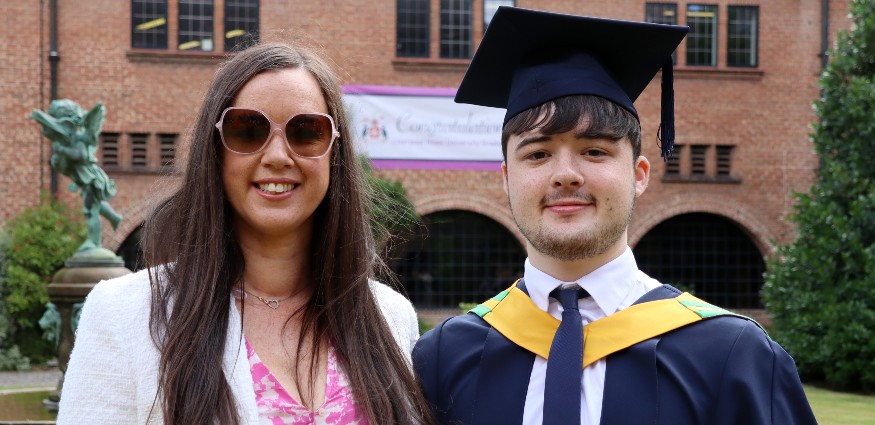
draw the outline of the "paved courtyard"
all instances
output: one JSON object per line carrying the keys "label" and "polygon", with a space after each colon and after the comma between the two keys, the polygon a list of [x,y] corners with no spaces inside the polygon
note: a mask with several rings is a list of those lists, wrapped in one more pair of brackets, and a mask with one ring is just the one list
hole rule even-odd
{"label": "paved courtyard", "polygon": [[5,389],[32,387],[52,387],[56,386],[62,373],[56,368],[51,369],[22,372],[6,371],[0,373],[0,390]]}

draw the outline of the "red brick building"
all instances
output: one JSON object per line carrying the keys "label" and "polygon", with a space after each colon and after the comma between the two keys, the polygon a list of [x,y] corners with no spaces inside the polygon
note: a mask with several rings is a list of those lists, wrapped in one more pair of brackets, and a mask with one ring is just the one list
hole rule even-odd
{"label": "red brick building", "polygon": [[[772,254],[775,245],[793,240],[793,226],[785,220],[793,206],[792,192],[808,190],[818,161],[808,138],[825,42],[831,45],[838,31],[849,27],[848,1],[804,0],[678,2],[533,0],[363,0],[313,2],[269,0],[42,0],[1,4],[4,43],[0,55],[0,125],[4,154],[0,158],[0,222],[39,201],[39,191],[52,188],[48,146],[35,123],[25,118],[32,109],[46,109],[52,97],[71,99],[90,109],[98,100],[107,106],[99,161],[118,185],[119,195],[110,202],[126,218],[118,231],[104,230],[104,245],[128,254],[136,245],[137,231],[152,203],[172,189],[186,148],[186,135],[213,72],[231,47],[248,33],[257,33],[261,40],[300,40],[322,47],[336,62],[348,87],[432,93],[445,97],[458,85],[494,8],[501,4],[574,14],[692,26],[692,31],[676,52],[675,84],[677,159],[664,165],[654,140],[659,119],[659,86],[657,78],[635,103],[642,117],[644,153],[653,163],[650,188],[638,204],[629,235],[642,269],[668,283],[676,283],[726,306],[742,309],[759,307],[758,289],[762,283],[763,258]],[[393,255],[407,260],[392,263],[419,306],[450,306],[479,298],[517,273],[524,254],[502,188],[496,159],[428,161],[426,157],[403,161],[373,158],[378,174],[401,182],[425,221]],[[404,96],[385,96],[386,102],[406,103]],[[68,185],[62,176],[56,185],[62,193]]]}

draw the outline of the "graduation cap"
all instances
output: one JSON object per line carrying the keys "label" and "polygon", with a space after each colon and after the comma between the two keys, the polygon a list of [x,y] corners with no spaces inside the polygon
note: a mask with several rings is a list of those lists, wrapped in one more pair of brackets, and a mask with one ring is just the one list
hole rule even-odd
{"label": "graduation cap", "polygon": [[662,157],[668,160],[674,141],[672,54],[688,31],[688,27],[577,16],[501,6],[494,15],[455,96],[456,103],[466,103],[507,109],[504,123],[521,112],[556,98],[571,95],[594,95],[610,100],[639,118],[633,103],[661,68],[662,74],[661,124],[658,137],[661,143]]}

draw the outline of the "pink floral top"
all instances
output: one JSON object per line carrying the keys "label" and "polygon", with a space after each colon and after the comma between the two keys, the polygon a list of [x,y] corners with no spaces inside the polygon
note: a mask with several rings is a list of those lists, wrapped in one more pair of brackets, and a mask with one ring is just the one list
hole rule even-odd
{"label": "pink floral top", "polygon": [[333,346],[329,344],[328,350],[326,391],[324,404],[313,412],[294,399],[283,387],[262,362],[247,339],[246,346],[254,387],[259,416],[259,423],[263,425],[278,425],[282,424],[299,425],[313,424],[326,425],[368,424],[367,420],[357,411],[347,377],[339,367]]}

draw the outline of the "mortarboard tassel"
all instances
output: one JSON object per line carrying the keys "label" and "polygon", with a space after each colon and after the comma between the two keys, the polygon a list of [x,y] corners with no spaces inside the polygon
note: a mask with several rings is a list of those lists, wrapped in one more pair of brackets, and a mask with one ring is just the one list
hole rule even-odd
{"label": "mortarboard tassel", "polygon": [[661,112],[661,121],[657,136],[662,157],[666,163],[672,156],[673,147],[675,138],[674,115],[673,76],[673,61],[672,57],[668,57],[662,66]]}

